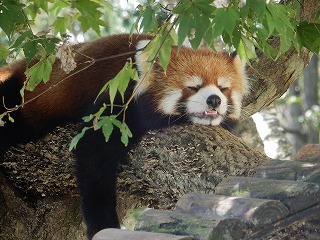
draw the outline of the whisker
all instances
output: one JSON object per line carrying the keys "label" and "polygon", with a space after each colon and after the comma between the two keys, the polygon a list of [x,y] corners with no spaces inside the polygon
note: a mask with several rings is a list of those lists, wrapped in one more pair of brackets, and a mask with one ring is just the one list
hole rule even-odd
{"label": "whisker", "polygon": [[[182,118],[188,115],[188,114],[186,111],[185,113],[181,115],[177,118],[170,123],[172,124],[176,122]],[[171,115],[169,118],[170,120]]]}

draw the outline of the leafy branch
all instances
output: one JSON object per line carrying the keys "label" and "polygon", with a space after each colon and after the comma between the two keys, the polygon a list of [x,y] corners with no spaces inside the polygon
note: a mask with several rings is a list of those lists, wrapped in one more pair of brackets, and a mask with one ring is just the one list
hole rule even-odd
{"label": "leafy branch", "polygon": [[[139,80],[137,71],[133,66],[132,58],[129,60],[116,76],[105,84],[100,91],[96,99],[104,92],[108,90],[110,102],[110,104],[105,104],[100,108],[98,112],[85,117],[82,119],[86,122],[92,121],[92,127],[86,127],[77,135],[73,139],[70,145],[70,150],[74,149],[79,141],[89,129],[97,130],[101,128],[106,141],[108,141],[112,133],[115,125],[120,130],[122,143],[127,146],[132,135],[131,131],[125,121],[126,111],[137,92],[139,87],[146,79],[157,59],[159,56],[160,64],[165,70],[170,60],[171,48],[174,43],[174,41],[170,34],[173,30],[173,25],[169,23],[170,16],[166,19],[166,23],[160,28],[159,33],[145,48],[140,50],[148,52],[148,59],[145,61],[149,62],[146,74]],[[130,80],[139,81],[137,86],[129,98],[125,102],[124,95]],[[121,109],[116,115],[102,116],[105,111],[110,108],[112,114],[114,106],[121,108]],[[117,92],[119,92],[122,98],[123,105],[114,105],[114,100]],[[122,113],[122,122],[117,119]],[[170,26],[168,30],[166,29]]]}

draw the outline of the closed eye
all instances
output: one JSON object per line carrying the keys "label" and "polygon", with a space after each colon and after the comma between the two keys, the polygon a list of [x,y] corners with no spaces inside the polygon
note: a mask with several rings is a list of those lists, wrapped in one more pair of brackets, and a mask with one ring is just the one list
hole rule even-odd
{"label": "closed eye", "polygon": [[223,92],[228,90],[230,88],[226,87],[220,87],[220,91]]}
{"label": "closed eye", "polygon": [[188,86],[187,88],[195,92],[199,91],[199,90],[201,87],[197,85],[198,86]]}

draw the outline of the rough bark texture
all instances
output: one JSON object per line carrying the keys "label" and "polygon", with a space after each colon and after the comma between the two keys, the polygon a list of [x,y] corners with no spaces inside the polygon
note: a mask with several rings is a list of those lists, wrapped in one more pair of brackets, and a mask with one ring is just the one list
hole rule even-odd
{"label": "rough bark texture", "polygon": [[79,198],[70,196],[61,195],[56,197],[52,196],[31,201],[24,196],[14,188],[11,185],[1,174],[0,179],[0,240],[21,240],[30,239],[37,240],[50,239],[54,240],[69,239],[85,239],[85,227],[82,223],[82,218],[79,209]]}
{"label": "rough bark texture", "polygon": [[4,152],[4,156],[0,163],[1,174],[0,177],[0,239],[6,240],[29,239],[37,240],[50,239],[54,240],[67,239],[85,239],[85,227],[83,223],[80,211],[80,203],[76,188],[76,181],[74,175],[74,161],[73,154],[68,151],[68,146],[72,137],[75,133],[76,126],[67,125],[65,128],[59,127],[53,133],[49,134],[43,139],[35,143],[31,142],[27,144],[13,147]]}
{"label": "rough bark texture", "polygon": [[[120,196],[126,202],[128,198],[134,196],[138,197],[139,204],[161,208],[171,208],[180,196],[191,192],[204,193],[213,193],[217,184],[226,176],[239,175],[250,176],[254,174],[256,168],[268,159],[265,155],[253,149],[240,139],[229,132],[219,127],[193,126],[187,125],[185,126],[178,126],[147,134],[137,146],[130,152],[130,164],[122,167],[124,170],[119,175],[118,187]],[[120,198],[119,205],[122,202]]]}
{"label": "rough bark texture", "polygon": [[[252,176],[259,165],[268,159],[265,155],[252,149],[244,142],[229,132],[219,127],[204,127],[185,125],[148,133],[129,154],[129,165],[119,167],[118,190],[118,210],[120,217],[124,218],[128,211],[138,206],[145,206],[164,209],[172,208],[179,197],[189,192],[213,193],[216,185],[224,178],[231,175]],[[68,125],[64,127],[58,127],[54,132],[38,142],[12,147],[4,152],[4,159],[0,166],[6,177],[9,181],[3,179],[0,191],[1,195],[1,219],[0,230],[5,239],[45,239],[58,239],[62,236],[72,236],[79,239],[84,238],[83,225],[79,219],[79,199],[77,195],[74,173],[74,155],[68,151],[68,145],[78,126]],[[65,231],[61,231],[62,226],[70,226]],[[62,220],[68,217],[68,223]]]}

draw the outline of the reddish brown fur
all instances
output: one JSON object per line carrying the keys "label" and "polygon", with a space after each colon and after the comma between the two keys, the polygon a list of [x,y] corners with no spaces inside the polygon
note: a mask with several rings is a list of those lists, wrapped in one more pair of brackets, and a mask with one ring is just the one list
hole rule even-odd
{"label": "reddish brown fur", "polygon": [[[22,108],[21,113],[30,126],[35,128],[40,125],[43,125],[47,119],[70,119],[84,112],[89,103],[93,103],[99,91],[106,82],[111,79],[121,70],[128,58],[133,58],[135,53],[130,54],[107,60],[98,61],[91,67],[72,76],[72,72],[68,75],[61,69],[59,60],[56,61],[53,66],[51,77],[47,84],[40,83],[33,92],[25,91],[25,102],[31,101]],[[151,38],[145,35],[133,35],[131,44],[128,41],[128,35],[115,35],[106,37],[84,44],[76,51],[82,53],[75,55],[75,60],[78,66],[74,72],[89,65],[89,58],[83,57],[86,56],[96,59],[105,58],[111,56],[136,50],[137,41],[144,39]],[[23,73],[25,70],[25,61],[20,61],[0,70],[1,79],[7,76],[10,71],[22,74],[21,80],[26,78]],[[40,94],[53,85],[60,83],[42,95]],[[41,96],[35,99],[39,94]]]}
{"label": "reddish brown fur", "polygon": [[[153,94],[155,97],[155,102],[159,102],[166,91],[174,89],[183,89],[185,98],[194,93],[185,87],[185,81],[195,75],[200,77],[203,79],[203,83],[200,87],[212,84],[218,86],[218,77],[226,77],[232,79],[231,83],[231,87],[223,92],[231,100],[231,92],[236,91],[244,95],[247,93],[246,81],[243,81],[244,76],[244,65],[238,56],[232,57],[225,53],[216,53],[209,49],[200,49],[196,50],[184,47],[182,47],[177,55],[177,48],[173,48],[171,55],[171,60],[167,68],[166,74],[164,74],[161,67],[157,67],[153,70],[152,79],[148,88],[148,92]],[[202,63],[197,65],[193,63]]]}

